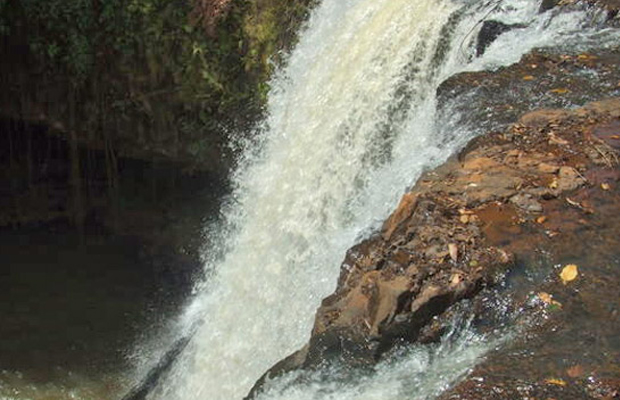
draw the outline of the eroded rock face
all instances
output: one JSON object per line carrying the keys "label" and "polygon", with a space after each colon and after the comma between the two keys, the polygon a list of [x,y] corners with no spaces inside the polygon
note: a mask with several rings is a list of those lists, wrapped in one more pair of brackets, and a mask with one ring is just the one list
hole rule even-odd
{"label": "eroded rock face", "polygon": [[[278,364],[267,373],[271,378],[294,369],[312,369],[331,359],[352,366],[372,365],[396,343],[434,340],[442,332],[430,322],[461,300],[473,297],[484,287],[495,283],[502,273],[514,263],[515,257],[525,257],[534,247],[551,255],[567,255],[577,246],[568,237],[582,228],[580,219],[570,213],[592,214],[591,191],[618,185],[618,150],[620,143],[616,130],[620,125],[620,98],[593,103],[575,110],[542,110],[527,114],[505,131],[492,133],[472,141],[463,152],[439,168],[424,175],[410,192],[404,195],[399,205],[378,233],[349,250],[341,267],[341,273],[336,291],[324,300],[317,312],[311,339],[306,347]],[[250,397],[261,387],[262,379],[251,392]]]}
{"label": "eroded rock face", "polygon": [[[478,212],[487,241],[500,243],[518,258],[530,256],[534,247],[544,253],[551,268],[551,276],[533,284],[530,292],[512,299],[515,308],[531,308],[535,319],[522,337],[516,339],[506,348],[492,353],[474,369],[471,376],[441,396],[441,400],[467,400],[528,398],[585,399],[620,399],[620,382],[617,378],[617,361],[620,356],[620,350],[614,341],[620,328],[618,286],[620,276],[618,255],[620,216],[617,211],[620,207],[620,98],[590,104],[575,110],[540,110],[525,115],[503,136],[518,135],[510,140],[531,145],[529,152],[521,147],[507,159],[509,163],[539,170],[530,176],[532,184],[523,187],[517,196],[537,201],[543,209],[536,213],[511,201],[502,205],[513,207],[512,216],[498,223],[497,210]],[[574,262],[580,263],[577,282],[569,283],[562,281],[559,267]],[[550,299],[557,312],[549,311]],[[511,234],[507,234],[506,226],[513,228]],[[531,160],[539,160],[536,167]]]}
{"label": "eroded rock face", "polygon": [[476,55],[479,56],[483,54],[488,46],[503,33],[504,33],[513,29],[523,28],[523,25],[511,25],[507,24],[497,21],[491,20],[487,20],[489,21],[484,21],[482,26],[478,35],[476,49]]}
{"label": "eroded rock face", "polygon": [[[521,62],[493,71],[464,72],[451,77],[442,83],[437,90],[440,117],[447,118],[455,114],[459,115],[458,124],[478,127],[481,134],[493,130],[503,129],[518,120],[525,114],[536,111],[525,118],[529,121],[521,121],[525,125],[537,124],[533,119],[542,119],[544,125],[549,117],[557,118],[566,113],[565,109],[583,105],[589,102],[620,95],[620,69],[616,67],[620,62],[620,47],[612,47],[579,54],[559,54],[548,49],[538,49],[522,57]],[[475,109],[470,106],[472,102],[478,105]]]}
{"label": "eroded rock face", "polygon": [[435,316],[440,314],[457,301],[475,294],[485,285],[492,281],[498,269],[509,265],[512,259],[511,255],[500,249],[482,245],[481,232],[476,224],[463,222],[468,215],[462,204],[437,192],[416,190],[403,197],[400,205],[385,225],[381,233],[351,249],[344,262],[337,292],[324,300],[317,313],[308,355],[303,367],[312,367],[325,360],[336,358],[340,361],[354,365],[374,362],[397,341],[415,341],[423,327]]}

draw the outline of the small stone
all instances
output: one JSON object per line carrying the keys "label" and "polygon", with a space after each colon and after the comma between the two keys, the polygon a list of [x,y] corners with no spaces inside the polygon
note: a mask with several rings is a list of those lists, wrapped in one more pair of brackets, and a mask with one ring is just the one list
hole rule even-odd
{"label": "small stone", "polygon": [[573,190],[579,187],[585,183],[585,180],[578,171],[574,168],[566,166],[560,168],[558,175],[557,189],[561,191],[566,191]]}
{"label": "small stone", "polygon": [[525,211],[538,213],[543,211],[542,205],[535,199],[531,195],[524,193],[520,193],[510,198],[510,201],[516,206]]}
{"label": "small stone", "polygon": [[538,170],[543,173],[554,174],[558,172],[560,168],[560,167],[555,165],[544,163],[542,163],[538,165]]}

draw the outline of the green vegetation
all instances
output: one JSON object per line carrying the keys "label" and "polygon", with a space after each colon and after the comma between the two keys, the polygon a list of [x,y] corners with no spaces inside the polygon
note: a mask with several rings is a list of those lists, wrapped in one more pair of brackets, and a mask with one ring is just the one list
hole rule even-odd
{"label": "green vegetation", "polygon": [[7,81],[9,90],[0,97],[4,116],[41,116],[46,123],[60,127],[60,131],[75,131],[79,142],[88,145],[102,143],[125,155],[142,158],[165,158],[189,161],[199,168],[205,167],[207,161],[219,156],[223,141],[220,126],[247,122],[258,115],[268,90],[266,82],[272,68],[269,59],[294,41],[294,33],[306,14],[311,0],[253,0],[231,1],[212,32],[207,31],[196,16],[198,3],[190,0],[0,0],[0,35],[3,39],[1,70]]}

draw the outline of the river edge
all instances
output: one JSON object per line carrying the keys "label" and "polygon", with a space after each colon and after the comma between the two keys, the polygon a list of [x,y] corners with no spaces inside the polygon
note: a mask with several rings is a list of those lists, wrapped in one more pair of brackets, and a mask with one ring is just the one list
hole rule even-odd
{"label": "river edge", "polygon": [[[336,291],[324,300],[318,310],[310,341],[305,347],[272,367],[257,383],[247,398],[252,398],[264,388],[265,381],[297,369],[311,370],[331,360],[360,368],[373,365],[394,346],[403,343],[438,341],[447,328],[453,305],[470,298],[476,313],[486,312],[477,294],[505,281],[512,272],[529,263],[547,265],[547,270],[525,297],[514,296],[511,307],[515,310],[526,308],[546,322],[549,311],[563,304],[554,298],[568,296],[570,285],[564,285],[556,270],[574,260],[583,260],[584,238],[607,238],[588,242],[591,250],[613,258],[618,245],[616,215],[620,203],[618,157],[620,146],[620,77],[616,71],[620,52],[617,48],[578,54],[562,54],[544,50],[533,51],[516,64],[493,72],[463,73],[447,80],[437,91],[441,103],[461,100],[474,93],[485,98],[478,108],[491,116],[487,133],[475,139],[443,165],[423,175],[403,199],[378,233],[347,251]],[[503,375],[485,385],[479,375],[499,367],[502,353],[477,369],[481,372],[444,394],[443,399],[513,398],[519,386],[530,387],[529,395],[579,396],[588,398],[617,393],[619,386],[607,377],[614,369],[612,361],[588,375],[580,363],[579,386],[570,385],[547,370],[525,381]],[[599,288],[586,284],[580,286],[591,307],[600,307],[601,296],[592,301],[592,291],[600,290],[610,298],[608,314],[598,312],[597,319],[613,321],[604,330],[615,329],[618,309],[614,302],[613,287]],[[586,272],[591,283],[607,272],[594,269]],[[477,121],[484,117],[473,112],[464,119]],[[605,349],[613,360],[618,348]],[[520,359],[521,365],[533,362]],[[531,331],[542,329],[533,325]]]}

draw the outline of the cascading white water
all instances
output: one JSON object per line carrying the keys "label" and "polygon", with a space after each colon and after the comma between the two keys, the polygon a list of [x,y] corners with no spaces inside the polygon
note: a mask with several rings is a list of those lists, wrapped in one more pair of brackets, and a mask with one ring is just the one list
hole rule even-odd
{"label": "cascading white water", "polygon": [[[230,228],[216,233],[225,237],[225,256],[205,266],[212,274],[184,317],[184,327],[203,321],[173,370],[149,398],[164,400],[241,399],[267,368],[305,343],[308,339],[315,310],[322,298],[333,291],[345,251],[362,232],[367,232],[384,219],[406,187],[414,182],[424,168],[440,163],[473,135],[469,131],[447,141],[441,134],[449,128],[435,119],[435,89],[444,78],[465,69],[478,69],[510,63],[532,47],[584,36],[583,23],[588,17],[582,12],[568,13],[552,19],[551,14],[537,15],[537,1],[511,0],[490,4],[469,1],[429,0],[324,0],[317,8],[285,68],[272,80],[267,119],[260,134],[260,152],[250,148],[235,177],[234,203],[226,213]],[[527,28],[503,36],[515,36],[516,46],[501,48],[508,43],[502,36],[481,59],[470,61],[477,22],[492,11],[494,18],[529,24]],[[479,345],[465,355],[461,372],[444,373],[448,382],[474,363],[486,347]],[[282,398],[316,398],[317,384],[287,392]],[[381,376],[402,374],[402,365],[412,359],[410,354],[401,364],[384,366]],[[368,398],[399,398],[388,391]],[[472,342],[472,335],[462,335],[462,343]]]}

